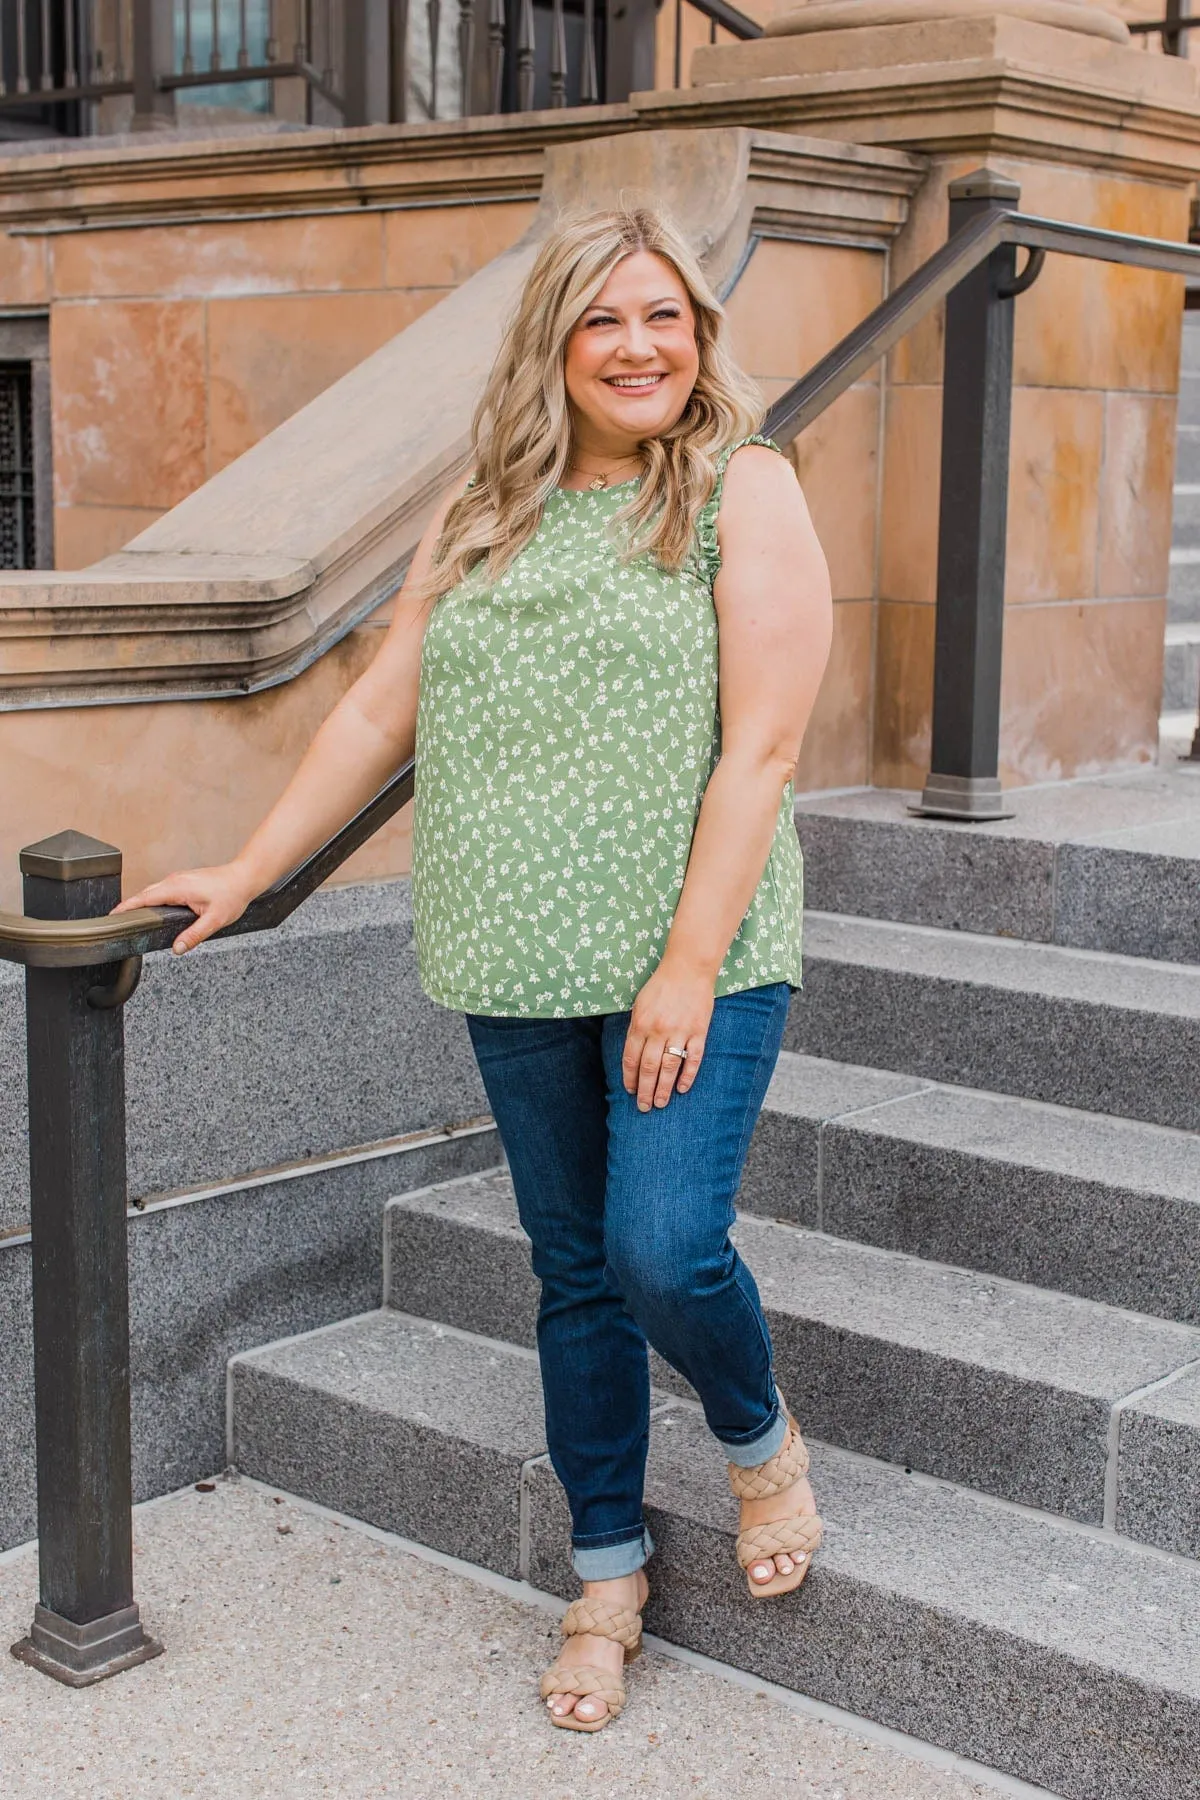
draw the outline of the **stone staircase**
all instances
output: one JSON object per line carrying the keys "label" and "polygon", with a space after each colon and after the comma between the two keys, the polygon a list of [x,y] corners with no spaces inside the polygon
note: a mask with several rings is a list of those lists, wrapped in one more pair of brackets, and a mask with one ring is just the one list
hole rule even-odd
{"label": "stone staircase", "polygon": [[1184,313],[1177,435],[1170,581],[1166,635],[1162,710],[1164,714],[1195,713],[1200,686],[1200,310]]}
{"label": "stone staircase", "polygon": [[[732,1555],[736,1517],[720,1457],[684,1384],[658,1361],[647,1509],[657,1545],[648,1627],[669,1639],[1078,1800],[1196,1800],[1200,1785],[1200,1289],[1200,768],[1182,767],[1018,796],[1016,820],[974,829],[910,820],[900,795],[868,793],[801,802],[798,821],[808,863],[807,978],[746,1166],[737,1235],[764,1293],[783,1388],[809,1436],[827,1543],[801,1596],[776,1605],[750,1601]],[[244,1473],[562,1596],[573,1594],[564,1499],[546,1459],[534,1334],[535,1290],[506,1172],[500,1167],[402,1195],[385,1210],[383,1309],[236,1357],[230,1365],[230,1458]]]}

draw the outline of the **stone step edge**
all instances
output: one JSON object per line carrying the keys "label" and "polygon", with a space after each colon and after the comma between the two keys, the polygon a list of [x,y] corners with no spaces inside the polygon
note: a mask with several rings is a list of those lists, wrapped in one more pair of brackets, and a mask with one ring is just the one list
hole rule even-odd
{"label": "stone step edge", "polygon": [[[981,1510],[1097,1544],[1117,1553],[1196,1575],[1200,1563],[1178,1552],[1122,1536],[1111,1529],[1018,1503],[918,1470],[909,1469],[827,1442],[806,1432],[805,1443],[933,1494],[948,1495]],[[537,1365],[539,1353],[531,1348],[385,1306],[246,1349],[231,1357],[227,1366],[227,1455],[229,1471],[245,1476],[234,1460],[235,1369],[270,1357],[274,1353],[379,1320],[393,1321],[529,1365]],[[704,1411],[696,1399],[651,1388],[650,1420],[681,1411],[702,1420]],[[522,1460],[523,1471],[550,1466],[545,1449],[532,1450]],[[522,1531],[523,1554],[528,1549],[527,1532]]]}

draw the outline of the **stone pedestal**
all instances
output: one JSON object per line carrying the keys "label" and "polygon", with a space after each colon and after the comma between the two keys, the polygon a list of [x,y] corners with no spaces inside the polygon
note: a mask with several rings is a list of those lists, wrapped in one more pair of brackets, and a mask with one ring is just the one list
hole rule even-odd
{"label": "stone pedestal", "polygon": [[[769,21],[760,40],[697,50],[688,91],[635,96],[640,111],[664,122],[739,116],[782,129],[916,151],[928,156],[928,174],[889,253],[893,286],[946,240],[948,182],[983,163],[1020,184],[1022,211],[1183,241],[1200,160],[1200,98],[1194,66],[1133,48],[1122,20],[1098,7],[1061,0],[818,0]],[[1009,783],[1052,781],[1149,761],[1156,755],[1167,580],[1183,279],[1054,255],[1039,281],[1017,304],[1005,616],[1002,776]],[[928,767],[938,494],[942,324],[939,311],[897,347],[887,361],[878,525],[872,777],[876,785],[917,787]]]}

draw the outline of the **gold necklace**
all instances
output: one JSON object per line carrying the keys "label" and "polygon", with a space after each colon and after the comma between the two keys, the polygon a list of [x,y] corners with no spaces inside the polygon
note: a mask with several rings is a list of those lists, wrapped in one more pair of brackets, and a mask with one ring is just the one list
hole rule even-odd
{"label": "gold necklace", "polygon": [[[613,471],[595,474],[587,485],[593,491],[600,491],[607,488],[609,477]],[[628,463],[640,461],[640,457],[632,456],[620,461],[616,466],[618,468]],[[569,466],[573,472],[588,473],[581,465],[573,464]]]}

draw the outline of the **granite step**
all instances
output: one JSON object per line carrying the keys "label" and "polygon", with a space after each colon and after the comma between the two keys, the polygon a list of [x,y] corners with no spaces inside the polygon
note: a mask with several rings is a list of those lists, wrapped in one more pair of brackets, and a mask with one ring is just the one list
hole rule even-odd
{"label": "granite step", "polygon": [[793,998],[783,1046],[789,1050],[1186,1130],[1200,1130],[1200,967],[876,920],[809,912],[805,920],[806,968],[804,991]]}
{"label": "granite step", "polygon": [[[1200,1331],[746,1214],[736,1227],[736,1240],[757,1281],[772,1334],[779,1381],[804,1429],[827,1442],[1051,1512],[1099,1524],[1113,1521],[1120,1462],[1113,1445],[1121,1420],[1143,1390],[1200,1368]],[[508,1343],[533,1346],[537,1288],[506,1172],[447,1182],[388,1204],[385,1302],[405,1312]],[[1159,1517],[1154,1495],[1131,1474],[1121,1527],[1129,1537],[1154,1539]],[[686,1383],[656,1358],[653,1379],[666,1390],[687,1393]],[[1191,1517],[1189,1553],[1200,1556],[1200,1502],[1180,1501]],[[1181,1427],[1184,1459],[1200,1445],[1200,1434]]]}
{"label": "granite step", "polygon": [[1194,370],[1184,366],[1180,373],[1177,416],[1178,426],[1186,427],[1200,425],[1200,370]]}
{"label": "granite step", "polygon": [[1162,708],[1165,713],[1195,709],[1200,696],[1200,622],[1173,623],[1166,627]]}
{"label": "granite step", "polygon": [[1200,482],[1184,479],[1177,469],[1173,495],[1172,524],[1172,547],[1200,547]]}
{"label": "granite step", "polygon": [[[1200,622],[1200,549],[1180,545],[1171,549],[1169,561],[1168,618],[1170,622]],[[1200,426],[1185,438],[1181,432],[1179,453],[1180,457],[1187,456],[1189,467],[1194,454],[1198,474],[1193,479],[1200,478]]]}
{"label": "granite step", "polygon": [[1176,442],[1175,481],[1180,484],[1200,483],[1200,426],[1196,425],[1177,426]]}
{"label": "granite step", "polygon": [[840,795],[799,797],[795,817],[805,857],[807,902],[816,911],[846,914],[1168,961],[1200,962],[1200,765],[1183,764],[1048,788],[1015,790],[1006,797],[1014,817],[979,826],[915,818],[908,812],[909,793],[863,789]]}
{"label": "granite step", "polygon": [[753,1136],[741,1185],[740,1209],[835,1235],[1200,1327],[1200,1135],[782,1052]]}
{"label": "granite step", "polygon": [[[1193,1800],[1200,1749],[1200,1567],[1103,1533],[1051,1520],[814,1442],[812,1476],[826,1524],[826,1543],[801,1594],[767,1607],[751,1599],[732,1556],[736,1517],[719,1454],[693,1406],[666,1398],[655,1405],[647,1481],[647,1520],[656,1543],[646,1627],[678,1644],[984,1762],[1074,1800]],[[565,1500],[546,1459],[536,1362],[530,1353],[393,1313],[373,1314],[237,1357],[230,1366],[230,1454],[238,1469],[265,1482],[565,1597],[578,1591],[567,1562]],[[637,1710],[636,1670],[626,1722],[633,1728]]]}

